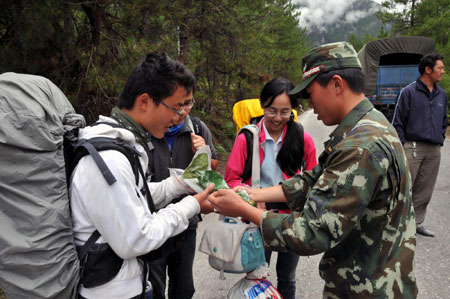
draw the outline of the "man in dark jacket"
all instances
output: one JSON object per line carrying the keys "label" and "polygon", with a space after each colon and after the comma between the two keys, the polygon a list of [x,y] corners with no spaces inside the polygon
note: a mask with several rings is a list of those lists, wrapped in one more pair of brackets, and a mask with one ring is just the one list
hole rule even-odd
{"label": "man in dark jacket", "polygon": [[[169,177],[169,168],[174,168],[185,169],[190,163],[196,151],[202,146],[206,144],[210,147],[212,157],[211,162],[211,167],[215,170],[218,164],[216,151],[212,143],[212,137],[209,128],[198,117],[190,117],[189,114],[195,102],[193,95],[193,90],[186,97],[183,108],[184,111],[178,120],[161,139],[153,137],[152,142],[154,147],[151,151],[149,159],[149,171],[151,172],[152,182],[159,182]],[[166,277],[166,271],[169,278],[168,295],[168,299],[191,299],[195,291],[193,279],[193,265],[195,253],[197,224],[200,219],[200,213],[189,220],[189,224],[188,229],[165,244],[165,250],[171,253],[164,257],[150,263],[149,272],[149,278],[153,287],[153,299],[161,299],[165,298]]]}
{"label": "man in dark jacket", "polygon": [[425,236],[434,237],[434,233],[423,226],[427,206],[430,202],[437,176],[440,162],[440,148],[444,143],[447,124],[447,96],[445,92],[437,83],[441,81],[444,71],[443,56],[436,53],[425,55],[421,60],[419,66],[420,78],[403,89],[398,100],[393,120],[393,124],[404,147],[410,167],[412,182],[412,195],[416,217],[416,232]]}

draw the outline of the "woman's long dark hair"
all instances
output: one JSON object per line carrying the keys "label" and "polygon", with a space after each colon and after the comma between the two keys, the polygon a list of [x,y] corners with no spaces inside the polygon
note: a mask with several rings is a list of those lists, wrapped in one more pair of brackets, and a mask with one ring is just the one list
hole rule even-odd
{"label": "woman's long dark hair", "polygon": [[[283,141],[282,146],[277,156],[276,160],[282,171],[292,177],[299,169],[300,171],[303,164],[304,148],[304,143],[301,125],[294,121],[293,113],[287,123],[287,130],[285,138]],[[268,108],[273,102],[276,97],[285,92],[288,94],[294,87],[292,83],[288,80],[283,78],[276,78],[267,83],[262,89],[260,97],[261,107]],[[292,108],[298,107],[298,99],[291,96],[289,96]]]}

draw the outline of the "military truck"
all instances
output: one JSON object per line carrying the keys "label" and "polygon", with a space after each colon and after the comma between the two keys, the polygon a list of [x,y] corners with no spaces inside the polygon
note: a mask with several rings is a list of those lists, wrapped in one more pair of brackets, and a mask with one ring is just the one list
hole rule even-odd
{"label": "military truck", "polygon": [[358,53],[358,57],[362,65],[363,72],[365,76],[365,95],[374,105],[377,109],[384,113],[389,120],[392,119],[397,99],[401,90],[419,77],[418,65],[421,58],[425,55],[434,52],[435,48],[435,41],[431,38],[416,36],[405,36],[388,38],[372,41],[364,45]]}

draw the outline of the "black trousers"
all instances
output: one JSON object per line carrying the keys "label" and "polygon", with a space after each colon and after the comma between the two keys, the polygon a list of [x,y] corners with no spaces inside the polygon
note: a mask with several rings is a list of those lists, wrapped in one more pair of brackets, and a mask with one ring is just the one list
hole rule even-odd
{"label": "black trousers", "polygon": [[187,299],[192,298],[195,291],[193,277],[193,265],[195,253],[196,241],[196,228],[190,228],[180,234],[183,234],[183,244],[182,248],[161,259],[149,263],[149,280],[152,284],[153,290],[153,299],[165,299],[166,281],[166,276],[169,276],[168,297],[170,299]]}
{"label": "black trousers", "polygon": [[[141,295],[136,296],[129,299],[140,299],[141,297]],[[80,295],[78,295],[78,299],[86,299],[86,298]]]}

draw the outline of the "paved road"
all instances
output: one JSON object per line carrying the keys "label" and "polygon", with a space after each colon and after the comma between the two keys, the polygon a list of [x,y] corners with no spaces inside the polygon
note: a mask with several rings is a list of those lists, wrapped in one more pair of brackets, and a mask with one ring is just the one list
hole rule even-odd
{"label": "paved road", "polygon": [[[418,236],[417,240],[416,263],[416,274],[419,290],[419,299],[445,299],[450,298],[450,236],[449,232],[450,222],[450,140],[447,140],[442,150],[442,157],[439,175],[431,203],[428,210],[425,226],[437,233],[437,237],[433,238]],[[219,280],[219,272],[209,266],[207,255],[197,251],[194,263],[194,272],[196,291],[194,298],[199,299],[225,298],[229,289],[245,275],[239,274],[226,274],[226,280]],[[318,265],[321,255],[307,257],[301,257],[297,270],[297,285],[296,298],[322,298],[323,283],[318,273]],[[309,110],[301,115],[300,120],[307,132],[311,134],[316,145],[318,156],[323,149],[323,143],[328,139],[328,135],[335,128],[325,127]],[[204,216],[204,221],[200,222],[198,231],[197,244],[199,243],[204,230],[218,215],[212,214]],[[271,275],[268,279],[276,286],[276,272],[274,268],[276,254],[272,256]]]}

